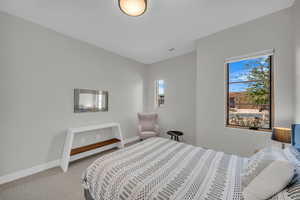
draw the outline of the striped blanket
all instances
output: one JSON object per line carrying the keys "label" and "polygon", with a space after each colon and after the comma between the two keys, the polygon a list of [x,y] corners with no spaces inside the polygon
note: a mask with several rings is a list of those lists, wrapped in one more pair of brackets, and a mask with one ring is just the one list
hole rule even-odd
{"label": "striped blanket", "polygon": [[152,138],[124,149],[105,155],[94,162],[83,174],[82,182],[85,189],[94,200],[193,200],[241,200],[241,170],[245,159],[233,155],[229,155],[211,150],[207,150],[197,147],[177,142],[162,138]]}

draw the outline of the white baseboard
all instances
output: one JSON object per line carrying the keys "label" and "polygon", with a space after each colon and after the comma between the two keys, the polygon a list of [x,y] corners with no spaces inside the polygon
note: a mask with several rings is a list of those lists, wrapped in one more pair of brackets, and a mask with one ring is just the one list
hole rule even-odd
{"label": "white baseboard", "polygon": [[[6,183],[22,178],[38,173],[52,168],[60,166],[60,159],[58,159],[50,162],[38,165],[31,168],[26,169],[11,173],[0,177],[0,185]],[[139,136],[123,140],[125,144],[133,142],[139,140]]]}
{"label": "white baseboard", "polygon": [[0,185],[6,183],[19,179],[25,177],[41,172],[46,170],[49,169],[53,168],[59,165],[60,164],[60,160],[56,160],[47,163],[35,166],[34,167],[22,170],[9,174],[5,175],[0,177]]}

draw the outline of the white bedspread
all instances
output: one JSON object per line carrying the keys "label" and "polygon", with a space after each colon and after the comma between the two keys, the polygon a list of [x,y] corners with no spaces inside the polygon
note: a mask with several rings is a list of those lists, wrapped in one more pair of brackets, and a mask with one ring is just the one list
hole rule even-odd
{"label": "white bedspread", "polygon": [[241,194],[241,170],[243,165],[244,159],[240,157],[232,155],[227,155],[223,153],[204,149],[162,138],[152,138],[124,149],[105,155],[94,162],[84,173],[82,182],[85,189],[89,191],[94,200],[194,200],[237,200],[242,199]]}

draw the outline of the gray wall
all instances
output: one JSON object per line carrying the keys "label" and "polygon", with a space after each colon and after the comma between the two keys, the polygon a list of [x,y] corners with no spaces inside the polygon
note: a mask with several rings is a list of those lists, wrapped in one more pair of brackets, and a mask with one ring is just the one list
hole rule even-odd
{"label": "gray wall", "polygon": [[[160,121],[163,131],[163,135],[167,137],[164,132],[171,129],[183,130],[184,134],[184,140],[191,144],[195,143],[195,114],[196,82],[196,52],[181,56],[161,62],[148,66],[148,110],[159,113]],[[164,106],[159,108],[155,108],[154,99],[155,89],[155,80],[161,80],[159,79],[165,80],[166,86],[166,101]]]}
{"label": "gray wall", "polygon": [[[293,102],[296,106],[295,120],[300,122],[300,31],[299,16],[300,2],[296,2],[294,8],[294,21],[292,21],[292,11],[288,9],[233,28],[220,32],[197,41],[197,53],[189,54],[147,66],[119,56],[85,43],[70,38],[12,16],[0,13],[0,156],[0,176],[8,173],[42,164],[60,158],[66,129],[70,127],[76,127],[89,124],[115,121],[120,122],[125,138],[131,138],[136,136],[136,113],[145,110],[159,112],[161,126],[164,131],[174,128],[185,132],[185,141],[192,144],[245,156],[251,155],[254,150],[266,145],[270,142],[270,133],[266,133],[237,129],[225,128],[225,81],[224,60],[229,57],[242,55],[272,48],[276,50],[274,67],[275,89],[275,125],[288,127],[293,119]],[[109,90],[109,112],[78,114],[73,114],[73,88],[87,88]],[[154,108],[154,80],[162,79],[166,81],[166,105],[162,108]],[[76,146],[92,141],[96,138],[92,137],[81,137],[75,142]],[[101,134],[110,133],[104,130]]]}
{"label": "gray wall", "polygon": [[[114,122],[120,122],[124,138],[131,138],[136,136],[136,113],[144,110],[144,89],[145,65],[119,56],[79,41],[70,38],[15,17],[0,13],[0,133],[0,176],[9,173],[55,160],[60,158],[65,134],[67,128],[97,123]],[[73,88],[103,89],[109,91],[109,112],[78,114],[73,114]]]}
{"label": "gray wall", "polygon": [[270,142],[270,133],[257,132],[246,130],[227,128],[224,126],[225,122],[225,71],[224,62],[226,58],[243,55],[273,48],[275,48],[274,67],[274,75],[275,125],[289,127],[293,117],[293,81],[292,42],[291,10],[287,9],[277,13],[264,17],[248,23],[231,28],[199,40],[197,43],[197,117],[196,121],[197,127],[197,145],[204,146],[214,149],[245,156],[253,154],[254,150],[266,145]]}
{"label": "gray wall", "polygon": [[295,69],[295,114],[294,112],[295,117],[295,121],[296,123],[300,123],[300,1],[298,0],[296,0],[293,9],[293,19],[294,41],[295,46],[294,47]]}

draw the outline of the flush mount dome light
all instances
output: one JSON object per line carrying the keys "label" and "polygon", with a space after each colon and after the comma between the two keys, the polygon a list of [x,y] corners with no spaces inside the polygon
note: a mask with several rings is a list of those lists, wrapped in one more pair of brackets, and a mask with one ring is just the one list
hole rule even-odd
{"label": "flush mount dome light", "polygon": [[147,8],[147,0],[118,0],[119,4],[119,6],[122,12],[123,12],[127,15],[132,16],[139,16],[145,13],[145,12]]}

